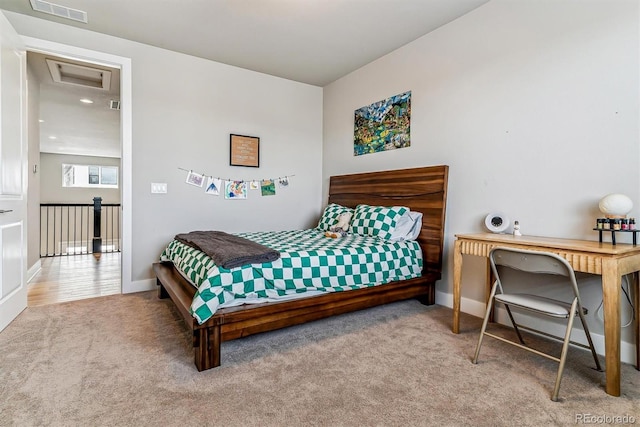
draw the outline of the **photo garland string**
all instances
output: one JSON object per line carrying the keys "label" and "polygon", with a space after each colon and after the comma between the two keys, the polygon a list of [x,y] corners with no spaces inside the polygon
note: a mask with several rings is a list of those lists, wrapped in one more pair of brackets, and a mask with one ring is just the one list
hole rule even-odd
{"label": "photo garland string", "polygon": [[186,183],[200,188],[204,187],[206,194],[217,196],[224,194],[225,199],[236,200],[248,199],[248,190],[260,190],[261,196],[272,196],[276,194],[276,183],[281,188],[285,188],[289,186],[289,178],[296,175],[288,175],[274,179],[273,178],[254,180],[240,180],[236,179],[215,177],[199,173],[181,167],[177,169],[187,172]]}

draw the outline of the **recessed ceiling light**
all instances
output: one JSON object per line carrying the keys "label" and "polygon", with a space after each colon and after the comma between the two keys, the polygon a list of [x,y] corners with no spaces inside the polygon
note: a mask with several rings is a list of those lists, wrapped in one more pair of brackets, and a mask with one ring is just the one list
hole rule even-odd
{"label": "recessed ceiling light", "polygon": [[81,102],[88,104],[92,104],[93,102],[92,100],[85,98],[80,99]]}
{"label": "recessed ceiling light", "polygon": [[45,121],[42,119],[37,120],[40,122],[38,123],[42,123]]}
{"label": "recessed ceiling light", "polygon": [[54,140],[58,138],[55,136],[49,136],[49,139]]}

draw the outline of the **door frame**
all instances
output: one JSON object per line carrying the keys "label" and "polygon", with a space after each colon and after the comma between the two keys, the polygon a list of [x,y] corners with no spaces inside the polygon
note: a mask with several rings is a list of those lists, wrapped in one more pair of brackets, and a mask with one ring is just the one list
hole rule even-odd
{"label": "door frame", "polygon": [[121,293],[137,292],[139,286],[135,286],[132,281],[132,80],[131,59],[129,58],[58,43],[26,36],[20,36],[27,51],[44,53],[116,68],[120,68],[121,84],[120,89],[121,111],[120,129],[121,151],[121,169],[122,173],[121,190],[122,225],[121,232],[122,245],[121,252]]}
{"label": "door frame", "polygon": [[27,269],[27,212],[28,166],[27,123],[27,80],[26,55],[19,34],[0,10],[0,46],[3,51],[0,61],[0,65],[2,98],[0,102],[2,109],[0,120],[3,126],[2,137],[2,154],[6,141],[7,164],[3,157],[0,169],[8,168],[7,176],[9,183],[6,188],[3,181],[0,197],[2,208],[0,223],[0,310],[0,331],[4,330],[27,306],[27,285],[25,276]]}

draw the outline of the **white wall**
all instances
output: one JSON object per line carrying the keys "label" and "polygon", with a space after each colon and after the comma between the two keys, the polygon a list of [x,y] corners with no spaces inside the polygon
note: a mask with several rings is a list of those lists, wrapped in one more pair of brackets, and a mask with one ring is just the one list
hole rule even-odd
{"label": "white wall", "polygon": [[[323,182],[326,190],[329,175],[441,164],[450,165],[443,281],[438,283],[437,303],[452,306],[452,247],[455,233],[482,232],[484,216],[497,209],[520,221],[522,234],[587,239],[598,239],[592,229],[599,214],[597,204],[601,197],[613,192],[628,194],[636,204],[632,214],[640,217],[639,168],[639,14],[637,1],[619,0],[524,0],[519,1],[495,0],[325,87],[324,110]],[[412,90],[411,148],[353,157],[353,110],[407,90]],[[484,260],[465,256],[463,274],[463,310],[479,315],[484,306]],[[598,277],[583,277],[583,293],[596,334],[603,329],[600,320],[592,316],[601,300]],[[630,331],[623,331],[624,340],[632,342]]]}
{"label": "white wall", "polygon": [[[131,58],[133,98],[133,139],[132,144],[133,182],[122,184],[132,186],[132,280],[154,284],[151,264],[157,260],[163,248],[175,234],[195,229],[216,229],[230,231],[276,230],[307,227],[317,221],[321,204],[322,89],[149,46],[9,12],[4,13],[20,35]],[[294,174],[287,189],[278,191],[276,196],[263,198],[252,192],[248,200],[234,201],[207,195],[201,189],[185,184],[186,173],[177,168],[184,168],[224,178],[247,179],[275,178]],[[229,167],[229,137],[231,133],[260,136],[260,168]],[[151,182],[168,183],[168,193],[164,195],[150,195]]]}
{"label": "white wall", "polygon": [[48,153],[40,153],[40,203],[70,203],[93,204],[93,197],[102,197],[102,203],[120,203],[120,189],[102,188],[66,187],[62,187],[62,164],[71,164],[105,166],[115,166],[119,168],[121,163],[119,158],[67,155]]}

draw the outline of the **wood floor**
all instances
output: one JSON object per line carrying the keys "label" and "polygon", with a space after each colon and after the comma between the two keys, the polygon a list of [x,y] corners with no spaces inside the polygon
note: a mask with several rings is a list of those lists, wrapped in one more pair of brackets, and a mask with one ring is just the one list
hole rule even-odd
{"label": "wood floor", "polygon": [[84,255],[64,256],[41,258],[41,269],[28,284],[28,306],[39,306],[121,293],[121,276],[120,253],[103,253],[98,260],[91,254]]}

